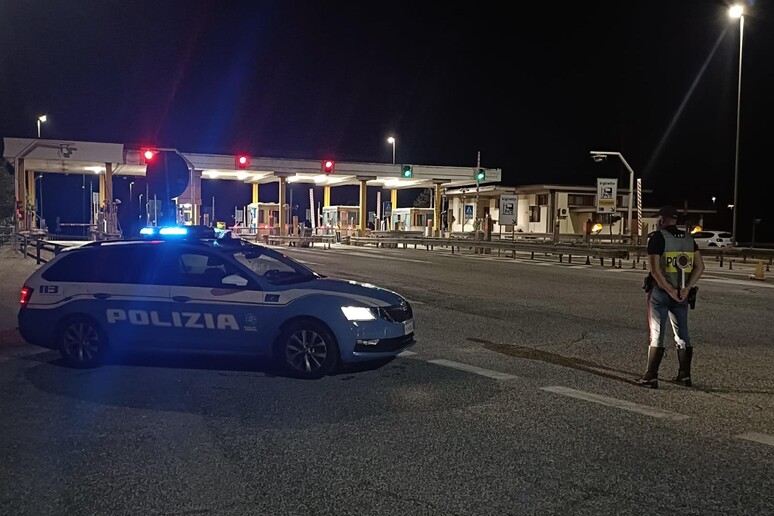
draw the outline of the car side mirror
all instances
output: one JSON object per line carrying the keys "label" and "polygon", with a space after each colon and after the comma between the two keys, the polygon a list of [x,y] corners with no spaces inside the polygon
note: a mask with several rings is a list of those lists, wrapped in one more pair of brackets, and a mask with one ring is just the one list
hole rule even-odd
{"label": "car side mirror", "polygon": [[247,286],[248,280],[241,276],[236,274],[232,274],[227,276],[222,279],[222,285],[229,285],[241,287]]}

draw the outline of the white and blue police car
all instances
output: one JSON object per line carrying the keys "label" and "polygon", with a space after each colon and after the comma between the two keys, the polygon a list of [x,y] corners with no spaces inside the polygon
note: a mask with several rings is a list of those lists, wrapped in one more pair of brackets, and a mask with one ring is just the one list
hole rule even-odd
{"label": "white and blue police car", "polygon": [[325,277],[276,250],[225,235],[216,239],[214,233],[193,235],[193,228],[171,228],[144,229],[142,240],[92,242],[76,248],[66,249],[31,275],[22,287],[18,319],[20,334],[29,343],[58,350],[66,363],[79,368],[99,365],[110,351],[135,351],[171,350],[184,352],[249,353],[273,358],[292,376],[317,379],[335,370],[339,364],[391,358],[415,344],[412,306],[399,294],[373,285]]}

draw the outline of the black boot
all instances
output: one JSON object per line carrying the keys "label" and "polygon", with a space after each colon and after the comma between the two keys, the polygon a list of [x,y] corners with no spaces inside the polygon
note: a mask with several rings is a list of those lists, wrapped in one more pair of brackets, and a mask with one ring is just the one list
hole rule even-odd
{"label": "black boot", "polygon": [[675,382],[687,387],[692,387],[691,376],[691,364],[693,348],[691,346],[686,348],[677,350],[679,365],[679,370],[677,376],[672,380]]}
{"label": "black boot", "polygon": [[636,381],[641,386],[657,389],[658,387],[658,370],[666,348],[661,347],[651,347],[648,348],[648,363],[647,370],[644,376]]}

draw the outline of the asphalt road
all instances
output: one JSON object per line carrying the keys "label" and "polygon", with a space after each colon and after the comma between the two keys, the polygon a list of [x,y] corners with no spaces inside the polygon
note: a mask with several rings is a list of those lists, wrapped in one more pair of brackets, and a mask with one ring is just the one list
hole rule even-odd
{"label": "asphalt road", "polygon": [[[346,370],[318,381],[299,381],[275,375],[264,363],[231,358],[138,356],[119,359],[99,369],[80,371],[61,366],[56,353],[21,343],[12,326],[19,283],[32,267],[31,260],[0,258],[0,416],[0,514],[400,514],[774,514],[774,395],[773,282],[747,280],[747,270],[723,270],[710,261],[690,323],[695,348],[694,389],[663,382],[657,391],[631,384],[644,371],[647,336],[641,269],[626,262],[619,268],[544,260],[417,250],[340,247],[324,250],[286,248],[286,252],[322,273],[371,282],[403,293],[414,305],[418,342],[412,351],[386,364]],[[673,375],[677,355],[669,351],[662,366],[662,379]]]}

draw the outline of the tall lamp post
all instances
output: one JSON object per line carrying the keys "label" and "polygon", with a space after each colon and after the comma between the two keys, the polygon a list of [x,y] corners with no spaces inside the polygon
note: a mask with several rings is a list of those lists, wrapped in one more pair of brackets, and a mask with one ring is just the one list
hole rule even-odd
{"label": "tall lamp post", "polygon": [[387,138],[387,142],[392,145],[392,164],[395,164],[396,143],[396,139],[392,136],[391,136]]}
{"label": "tall lamp post", "polygon": [[633,200],[634,178],[634,172],[633,170],[620,152],[602,151],[590,151],[590,154],[595,161],[600,161],[604,160],[606,156],[617,156],[622,162],[629,172],[629,182],[628,205],[628,213],[627,222],[629,226],[628,234],[632,237],[633,228],[632,225],[632,208]]}
{"label": "tall lamp post", "polygon": [[37,136],[39,140],[41,136],[41,124],[46,122],[47,121],[47,117],[45,114],[40,116],[37,119]]}
{"label": "tall lamp post", "polygon": [[734,190],[732,224],[732,242],[735,247],[737,244],[737,234],[736,230],[737,226],[738,200],[738,176],[739,154],[740,126],[740,118],[741,96],[742,72],[743,42],[744,24],[744,7],[740,4],[732,6],[729,10],[729,16],[732,18],[739,18],[739,59],[738,78],[737,101],[736,128],[735,153],[734,170]]}

